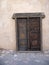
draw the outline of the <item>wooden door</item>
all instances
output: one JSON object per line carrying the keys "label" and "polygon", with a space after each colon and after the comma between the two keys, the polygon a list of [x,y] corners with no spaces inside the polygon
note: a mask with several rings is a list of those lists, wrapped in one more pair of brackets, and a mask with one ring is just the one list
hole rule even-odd
{"label": "wooden door", "polygon": [[36,51],[40,50],[41,46],[40,48],[40,18],[36,17],[32,17],[34,18],[29,18],[29,40],[30,48],[32,51]]}
{"label": "wooden door", "polygon": [[31,18],[27,18],[29,19],[25,18],[17,18],[17,27],[18,35],[17,33],[18,37],[17,36],[18,40],[17,38],[18,42],[18,50],[23,51],[39,51],[41,49],[40,42],[40,18],[38,17],[35,17]]}
{"label": "wooden door", "polygon": [[18,50],[22,51],[26,51],[28,49],[27,46],[27,29],[26,31],[27,27],[26,29],[27,26],[26,21],[27,23],[27,18],[17,18],[17,25],[18,35],[17,39],[18,37]]}

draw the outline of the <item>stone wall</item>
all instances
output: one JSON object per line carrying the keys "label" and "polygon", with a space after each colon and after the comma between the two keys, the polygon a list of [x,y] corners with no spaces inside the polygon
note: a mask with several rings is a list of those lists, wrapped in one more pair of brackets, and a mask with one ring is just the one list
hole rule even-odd
{"label": "stone wall", "polygon": [[27,13],[40,12],[44,12],[46,17],[44,17],[46,18],[42,20],[42,44],[43,50],[49,50],[49,0],[0,0],[0,48],[9,49],[17,50],[16,49],[16,37],[15,26],[15,22],[12,18],[13,13]]}

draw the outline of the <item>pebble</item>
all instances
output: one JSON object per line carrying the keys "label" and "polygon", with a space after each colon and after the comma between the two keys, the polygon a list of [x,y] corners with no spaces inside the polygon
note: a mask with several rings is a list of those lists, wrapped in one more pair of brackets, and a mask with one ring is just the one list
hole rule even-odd
{"label": "pebble", "polygon": [[40,62],[40,60],[35,60],[35,62]]}
{"label": "pebble", "polygon": [[10,62],[6,60],[4,63],[8,63]]}
{"label": "pebble", "polygon": [[15,55],[14,53],[14,57],[17,57],[16,53]]}

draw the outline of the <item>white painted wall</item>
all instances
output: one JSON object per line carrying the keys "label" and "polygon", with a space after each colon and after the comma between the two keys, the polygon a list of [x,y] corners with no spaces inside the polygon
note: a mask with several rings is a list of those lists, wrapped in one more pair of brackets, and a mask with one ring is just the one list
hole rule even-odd
{"label": "white painted wall", "polygon": [[0,0],[0,48],[11,49],[15,50],[16,48],[16,37],[15,26],[15,22],[12,18],[13,13],[26,13],[24,12],[28,13],[31,12],[29,13],[38,12],[44,12],[46,17],[45,18],[44,20],[43,18],[42,25],[42,38],[43,46],[43,50],[49,50],[49,0]]}

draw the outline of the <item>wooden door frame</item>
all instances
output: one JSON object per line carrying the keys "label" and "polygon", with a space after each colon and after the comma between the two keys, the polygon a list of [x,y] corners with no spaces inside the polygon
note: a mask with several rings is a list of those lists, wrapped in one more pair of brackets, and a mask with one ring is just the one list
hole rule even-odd
{"label": "wooden door frame", "polygon": [[[34,17],[40,17],[40,32],[41,42],[40,40],[41,44],[41,51],[43,51],[42,40],[42,18],[46,17],[45,16],[44,13],[14,13],[12,17],[14,20],[15,18],[15,24],[17,22],[18,24],[17,19],[18,18],[23,18],[27,17],[25,18]],[[16,36],[17,42],[16,41],[17,52],[18,50],[18,35]],[[16,24],[15,26],[17,27],[19,25]],[[16,33],[18,33],[18,28],[17,31]],[[24,52],[22,51],[20,51],[18,52]],[[29,52],[28,51],[24,51],[25,52]],[[31,52],[33,51],[29,51],[30,52]]]}

